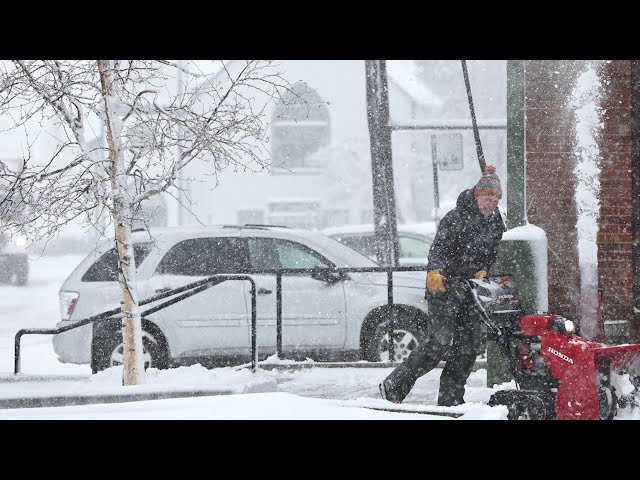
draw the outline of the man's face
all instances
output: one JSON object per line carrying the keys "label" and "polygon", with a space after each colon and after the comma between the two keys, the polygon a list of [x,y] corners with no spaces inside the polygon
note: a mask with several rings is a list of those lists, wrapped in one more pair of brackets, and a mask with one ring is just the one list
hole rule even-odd
{"label": "man's face", "polygon": [[484,190],[479,190],[475,195],[478,206],[480,211],[486,219],[493,213],[493,212],[497,206],[500,199],[501,199],[502,195],[500,191]]}

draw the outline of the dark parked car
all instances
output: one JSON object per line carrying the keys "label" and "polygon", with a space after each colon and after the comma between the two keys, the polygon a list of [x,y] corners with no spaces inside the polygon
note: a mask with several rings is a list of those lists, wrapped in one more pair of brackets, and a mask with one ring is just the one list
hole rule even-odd
{"label": "dark parked car", "polygon": [[[404,224],[397,226],[399,245],[399,262],[400,266],[426,265],[428,253],[436,231],[436,222],[424,222],[426,223]],[[333,238],[375,261],[376,257],[376,248],[374,232],[374,226],[369,224],[326,228],[322,233]]]}
{"label": "dark parked car", "polygon": [[0,232],[0,283],[3,283],[18,286],[23,286],[27,284],[29,275],[29,265],[27,249],[28,243],[24,237],[16,235],[13,236],[4,232]]}

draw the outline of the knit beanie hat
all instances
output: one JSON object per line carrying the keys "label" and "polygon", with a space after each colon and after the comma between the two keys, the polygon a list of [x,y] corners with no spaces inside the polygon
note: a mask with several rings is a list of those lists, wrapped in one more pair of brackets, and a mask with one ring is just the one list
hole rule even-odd
{"label": "knit beanie hat", "polygon": [[486,165],[485,172],[481,177],[475,186],[473,190],[496,190],[502,192],[500,180],[495,172],[496,170],[494,166],[490,165]]}

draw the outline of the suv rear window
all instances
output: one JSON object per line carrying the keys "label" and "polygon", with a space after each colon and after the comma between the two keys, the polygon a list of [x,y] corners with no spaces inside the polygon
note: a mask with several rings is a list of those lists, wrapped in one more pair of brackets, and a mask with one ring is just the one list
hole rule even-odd
{"label": "suv rear window", "polygon": [[233,274],[248,269],[249,262],[246,242],[243,238],[227,237],[209,237],[185,240],[173,246],[164,256],[156,269],[156,274],[195,276],[208,276],[216,274]]}
{"label": "suv rear window", "polygon": [[[114,281],[118,281],[117,254],[115,247],[101,256],[85,273],[80,281],[85,282],[93,282]],[[134,245],[134,255],[136,266],[139,266],[148,255],[151,248],[151,243],[138,243]]]}

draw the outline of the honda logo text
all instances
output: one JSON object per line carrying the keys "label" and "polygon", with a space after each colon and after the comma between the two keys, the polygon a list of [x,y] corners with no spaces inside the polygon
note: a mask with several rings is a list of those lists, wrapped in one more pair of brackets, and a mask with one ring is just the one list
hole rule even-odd
{"label": "honda logo text", "polygon": [[572,359],[566,355],[550,347],[548,347],[547,351],[567,362],[571,364],[573,364],[574,363]]}

